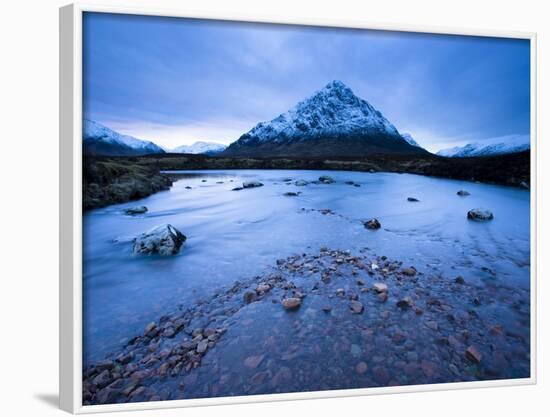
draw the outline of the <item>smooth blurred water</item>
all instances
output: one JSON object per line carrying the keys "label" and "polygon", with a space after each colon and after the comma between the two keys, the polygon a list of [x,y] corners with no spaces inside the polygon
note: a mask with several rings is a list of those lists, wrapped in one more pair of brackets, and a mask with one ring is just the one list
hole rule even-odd
{"label": "smooth blurred water", "polygon": [[[229,171],[178,171],[182,176],[171,189],[138,201],[90,211],[84,215],[84,364],[100,359],[118,348],[131,337],[141,332],[146,324],[178,305],[189,305],[236,281],[251,278],[275,264],[277,259],[296,253],[316,251],[322,246],[344,250],[368,247],[378,254],[401,260],[408,264],[483,281],[498,278],[500,284],[529,289],[530,254],[530,192],[513,188],[405,174],[275,170],[233,170]],[[188,237],[181,252],[174,257],[133,256],[131,238],[163,222],[172,224]],[[485,223],[469,221],[466,216],[468,209],[485,206],[493,211],[496,219]],[[337,182],[333,184],[310,184],[302,188],[284,183],[283,178],[315,180],[321,175],[331,175]],[[375,232],[365,229],[360,220],[378,217],[383,228]],[[264,187],[233,191],[244,179],[264,182]],[[150,209],[145,215],[127,216],[123,209],[144,204]],[[472,194],[467,197],[458,197],[455,192],[463,188]],[[337,215],[325,215],[313,210],[332,209]],[[287,191],[302,192],[298,197],[283,196]],[[353,181],[362,187],[349,186],[344,181]],[[420,202],[408,202],[407,197],[419,198]]]}

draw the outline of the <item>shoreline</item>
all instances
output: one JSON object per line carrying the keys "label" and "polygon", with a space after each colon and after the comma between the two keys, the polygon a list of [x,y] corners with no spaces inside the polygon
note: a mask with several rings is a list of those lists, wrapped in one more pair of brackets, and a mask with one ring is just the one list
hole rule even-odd
{"label": "shoreline", "polygon": [[[318,252],[298,254],[281,259],[266,273],[221,289],[210,297],[192,306],[179,306],[146,326],[143,333],[134,336],[119,350],[83,370],[83,396],[85,404],[98,404],[333,389],[517,378],[529,376],[529,327],[521,324],[529,321],[529,292],[488,280],[477,284],[468,277],[449,277],[376,254],[365,248],[358,253],[321,247]],[[500,323],[488,311],[503,307],[516,321]],[[328,369],[318,370],[318,362],[325,354],[335,359]],[[233,345],[243,352],[239,358],[226,355]],[[268,322],[262,322],[261,317],[268,317]]]}
{"label": "shoreline", "polygon": [[372,173],[379,172],[416,174],[439,178],[461,180],[529,189],[530,181],[530,151],[520,153],[488,157],[466,158],[444,158],[433,155],[425,156],[413,156],[399,155],[385,156],[375,155],[371,158],[359,160],[345,159],[304,159],[278,158],[270,159],[211,157],[203,155],[177,154],[167,154],[130,157],[116,157],[84,156],[83,161],[83,211],[131,201],[146,197],[159,191],[169,190],[175,178],[160,171],[221,169],[226,170],[241,169],[310,170],[346,171]]}

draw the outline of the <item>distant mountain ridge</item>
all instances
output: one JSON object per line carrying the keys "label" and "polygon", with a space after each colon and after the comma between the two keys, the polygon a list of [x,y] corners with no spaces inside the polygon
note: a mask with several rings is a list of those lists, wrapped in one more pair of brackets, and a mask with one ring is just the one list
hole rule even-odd
{"label": "distant mountain ridge", "polygon": [[97,122],[88,119],[84,119],[82,136],[83,140],[83,152],[86,154],[112,156],[130,156],[150,154],[161,154],[166,152],[161,147],[150,141],[138,139],[128,135],[123,135]]}
{"label": "distant mountain ridge", "polygon": [[447,157],[475,157],[497,155],[522,152],[530,149],[530,143],[529,136],[519,135],[521,136],[511,136],[502,140],[493,140],[492,143],[485,143],[481,142],[468,144],[463,146],[459,146],[441,150],[436,155]]}
{"label": "distant mountain ridge", "polygon": [[423,148],[409,144],[398,131],[382,114],[366,101],[356,96],[350,88],[340,81],[335,80],[329,83],[322,89],[284,113],[268,122],[261,122],[230,145],[222,154],[229,156],[244,156],[267,157],[279,156],[300,157],[360,157],[376,154],[404,154],[427,153]]}
{"label": "distant mountain ridge", "polygon": [[183,145],[170,150],[169,152],[174,153],[197,154],[215,155],[225,150],[227,146],[219,143],[211,142],[198,141],[190,145]]}

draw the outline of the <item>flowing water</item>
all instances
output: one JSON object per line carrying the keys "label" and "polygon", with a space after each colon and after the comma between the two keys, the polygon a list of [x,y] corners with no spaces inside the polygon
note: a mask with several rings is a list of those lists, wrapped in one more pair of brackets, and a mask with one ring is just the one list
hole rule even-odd
{"label": "flowing water", "polygon": [[[530,276],[530,192],[514,188],[406,174],[276,170],[209,170],[205,171],[177,171],[178,179],[169,191],[160,192],[142,200],[89,211],[84,216],[84,279],[83,283],[84,325],[84,365],[91,364],[120,350],[131,337],[143,333],[144,326],[178,307],[188,308],[239,281],[250,279],[272,269],[278,259],[304,253],[315,254],[323,247],[356,254],[368,247],[375,254],[398,260],[428,274],[451,277],[462,276],[472,285],[493,287],[521,295],[522,302],[528,304]],[[215,347],[209,354],[221,362],[236,363],[238,357],[252,355],[255,337],[269,340],[269,322],[277,318],[282,333],[291,332],[296,323],[287,319],[279,305],[268,303],[254,303],[233,318],[248,314],[242,321],[253,320],[245,330],[229,331],[226,343]],[[169,223],[186,235],[187,240],[179,254],[167,257],[132,255],[132,239],[155,225]],[[507,306],[493,305],[480,313],[488,318],[518,324]],[[193,392],[190,396],[229,395],[256,392],[250,389],[229,388],[225,391],[210,387]],[[494,214],[494,220],[485,222],[467,220],[466,212],[475,207],[489,208]],[[304,328],[327,319],[312,312],[312,305],[295,316]],[[332,184],[310,183],[306,186],[295,186],[295,180],[316,181],[320,175],[329,175],[336,181]],[[332,380],[318,386],[297,386],[297,390],[349,387],[341,383],[330,384]],[[147,205],[148,213],[132,216],[124,214],[124,210],[137,205]],[[244,181],[262,181],[263,187],[232,191]],[[378,231],[367,230],[362,222],[376,217],[383,226]],[[306,360],[331,358],[321,351],[307,352]],[[292,359],[292,351],[302,350],[290,341],[286,355]],[[466,198],[456,195],[461,188],[471,193]],[[285,380],[285,368],[273,377]],[[529,339],[528,326],[524,322],[523,337]],[[357,358],[357,345],[351,342],[353,357]],[[285,196],[286,192],[299,192],[298,196]],[[202,381],[200,371],[192,379]],[[408,197],[415,197],[419,202],[407,202]],[[212,375],[204,374],[202,378],[206,382]],[[256,380],[264,380],[260,373]]]}

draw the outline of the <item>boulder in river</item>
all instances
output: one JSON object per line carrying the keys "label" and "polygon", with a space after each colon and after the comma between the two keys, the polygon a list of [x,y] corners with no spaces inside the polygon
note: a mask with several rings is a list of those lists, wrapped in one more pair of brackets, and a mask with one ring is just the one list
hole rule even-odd
{"label": "boulder in river", "polygon": [[380,228],[381,226],[380,222],[375,218],[374,218],[364,222],[364,227],[371,230],[375,230]]}
{"label": "boulder in river", "polygon": [[284,193],[284,196],[291,197],[295,197],[299,195],[299,193],[295,192],[288,192]]}
{"label": "boulder in river", "polygon": [[305,180],[298,180],[294,182],[295,186],[305,186],[309,184],[309,182]]}
{"label": "boulder in river", "polygon": [[472,220],[481,221],[485,221],[492,220],[494,217],[493,213],[490,210],[481,208],[475,208],[468,211],[467,215],[468,219]]}
{"label": "boulder in river", "polygon": [[418,198],[412,197],[408,197],[407,200],[409,202],[418,202],[421,200],[416,199]]}
{"label": "boulder in river", "polygon": [[247,182],[243,182],[242,187],[246,189],[247,188],[255,188],[263,186],[264,184],[258,181],[245,181]]}
{"label": "boulder in river", "polygon": [[186,236],[170,224],[166,224],[157,226],[150,230],[138,236],[134,241],[133,254],[149,254],[172,255],[177,254],[183,244],[186,240]]}
{"label": "boulder in river", "polygon": [[322,183],[325,184],[330,184],[335,182],[335,180],[331,177],[327,175],[322,175],[324,176],[320,176],[318,180]]}
{"label": "boulder in river", "polygon": [[463,190],[459,190],[457,193],[458,196],[468,196],[471,194],[467,191]]}
{"label": "boulder in river", "polygon": [[149,209],[145,206],[135,206],[137,207],[132,207],[125,210],[125,213],[129,215],[143,214],[147,212],[148,210]]}

